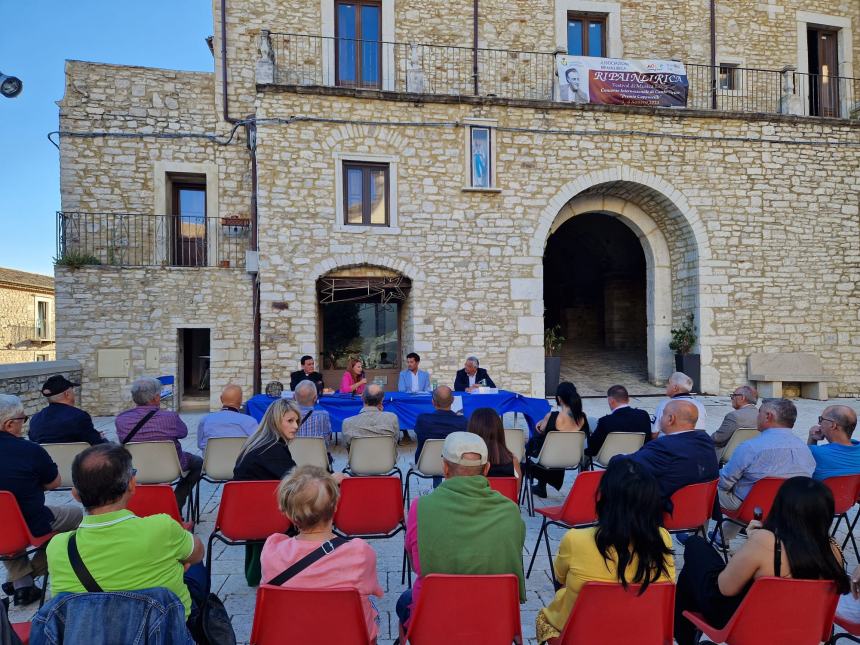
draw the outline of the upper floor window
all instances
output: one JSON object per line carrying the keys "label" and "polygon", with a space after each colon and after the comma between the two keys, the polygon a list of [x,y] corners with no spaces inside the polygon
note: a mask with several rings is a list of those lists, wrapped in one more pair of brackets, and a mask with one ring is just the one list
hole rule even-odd
{"label": "upper floor window", "polygon": [[719,89],[724,90],[738,90],[740,85],[738,77],[740,71],[738,64],[726,63],[721,63],[719,67]]}
{"label": "upper floor window", "polygon": [[50,338],[50,329],[49,331],[50,319],[49,315],[50,309],[50,300],[38,299],[36,300],[35,331],[36,338],[44,340]]}
{"label": "upper floor window", "polygon": [[344,225],[388,226],[390,218],[389,164],[343,161]]}
{"label": "upper floor window", "polygon": [[600,57],[606,57],[606,28],[607,18],[606,14],[601,14],[569,12],[567,24],[567,53],[570,55]]}
{"label": "upper floor window", "polygon": [[171,178],[172,217],[171,226],[170,264],[174,266],[207,266],[207,230],[206,207],[206,189],[205,178],[175,176]]}
{"label": "upper floor window", "polygon": [[335,0],[335,24],[337,85],[364,87],[381,87],[382,52],[381,44],[382,22],[382,0],[359,0],[355,1]]}

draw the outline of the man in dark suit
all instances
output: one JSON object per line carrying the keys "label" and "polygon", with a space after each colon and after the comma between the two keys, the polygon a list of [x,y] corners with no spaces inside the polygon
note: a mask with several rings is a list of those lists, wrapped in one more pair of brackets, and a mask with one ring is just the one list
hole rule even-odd
{"label": "man in dark suit", "polygon": [[61,375],[55,375],[48,378],[40,391],[48,399],[48,405],[30,419],[29,439],[37,443],[52,443],[85,442],[93,445],[107,442],[104,436],[95,429],[91,416],[86,412],[76,406],[76,396],[75,389],[79,384],[70,381]]}
{"label": "man in dark suit", "polygon": [[600,418],[588,441],[585,454],[592,457],[597,456],[608,434],[612,432],[640,432],[644,434],[646,443],[651,439],[651,423],[649,413],[629,406],[629,394],[625,387],[620,385],[614,385],[607,391],[607,398],[611,413]]}
{"label": "man in dark suit", "polygon": [[303,368],[291,373],[291,382],[290,386],[291,390],[295,391],[297,384],[304,380],[311,380],[316,386],[318,395],[322,394],[324,386],[322,376],[319,372],[315,371],[315,363],[313,357],[309,355],[302,356],[300,363]]}
{"label": "man in dark suit", "polygon": [[426,439],[444,439],[453,431],[466,431],[467,425],[465,417],[454,413],[451,409],[454,399],[453,392],[449,386],[439,386],[433,391],[432,401],[435,411],[431,413],[424,413],[419,415],[416,420],[415,427],[417,442],[415,457],[415,463],[418,463],[421,450]]}
{"label": "man in dark suit", "polygon": [[464,368],[457,371],[454,386],[454,390],[460,392],[464,391],[471,392],[482,385],[493,388],[497,387],[484,368],[480,368],[478,357],[471,356],[466,359]]}

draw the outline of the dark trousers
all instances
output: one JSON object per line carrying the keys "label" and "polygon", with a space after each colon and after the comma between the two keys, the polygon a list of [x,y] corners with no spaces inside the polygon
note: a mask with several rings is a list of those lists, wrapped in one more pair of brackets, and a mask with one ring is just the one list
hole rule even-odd
{"label": "dark trousers", "polygon": [[203,459],[197,455],[191,455],[186,474],[178,482],[175,489],[175,494],[178,506],[181,513],[189,496],[195,485],[201,478],[203,463]]}
{"label": "dark trousers", "polygon": [[396,602],[395,611],[401,625],[402,625],[408,621],[410,614],[410,606],[412,602],[412,589],[408,589],[401,594]]}
{"label": "dark trousers", "polygon": [[718,552],[699,536],[692,536],[686,541],[684,555],[684,565],[677,582],[675,608],[674,635],[678,645],[695,645],[696,629],[682,614],[684,610],[702,613],[709,624],[721,629],[730,620],[749,588],[749,584],[739,595],[729,597],[722,594],[719,590],[717,579],[719,575],[726,566]]}
{"label": "dark trousers", "polygon": [[206,567],[203,563],[199,563],[190,566],[184,574],[183,578],[191,599],[191,611],[187,623],[188,629],[194,634],[194,628],[198,621],[200,609],[208,597],[210,589],[209,584],[209,578]]}

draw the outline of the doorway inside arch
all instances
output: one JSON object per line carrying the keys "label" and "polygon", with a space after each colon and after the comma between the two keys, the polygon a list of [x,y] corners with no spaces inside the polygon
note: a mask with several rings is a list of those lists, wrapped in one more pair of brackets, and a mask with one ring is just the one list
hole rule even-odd
{"label": "doorway inside arch", "polygon": [[561,351],[561,380],[573,381],[582,396],[605,396],[607,388],[616,383],[626,385],[631,395],[656,394],[662,391],[648,382],[646,278],[646,260],[640,241],[626,225],[612,216],[601,213],[585,213],[571,218],[549,237],[544,256],[545,327],[560,326],[564,341]]}

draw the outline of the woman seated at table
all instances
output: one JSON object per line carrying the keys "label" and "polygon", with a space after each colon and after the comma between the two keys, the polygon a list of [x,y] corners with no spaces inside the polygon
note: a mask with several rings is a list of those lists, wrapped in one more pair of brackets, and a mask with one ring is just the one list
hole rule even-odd
{"label": "woman seated at table", "polygon": [[362,394],[367,383],[363,368],[363,364],[361,360],[356,358],[350,358],[347,365],[347,369],[344,373],[340,383],[339,392],[345,394]]}
{"label": "woman seated at table", "polygon": [[502,420],[493,408],[479,408],[474,410],[469,420],[467,430],[483,438],[488,448],[488,459],[490,467],[487,477],[512,477],[521,478],[521,470],[520,465],[511,451],[507,448]]}
{"label": "woman seated at table", "polygon": [[753,519],[747,528],[747,541],[726,565],[718,553],[701,537],[693,536],[685,543],[684,564],[677,583],[674,634],[678,645],[692,645],[696,640],[694,627],[682,614],[685,610],[703,613],[706,622],[720,629],[728,622],[756,579],[767,576],[813,580],[834,580],[838,594],[849,593],[850,586],[841,551],[829,532],[834,514],[834,499],[828,487],[808,477],[794,477],[785,481],[779,490],[764,525]]}
{"label": "woman seated at table", "polygon": [[[643,592],[651,582],[673,582],[675,574],[671,535],[662,527],[663,503],[657,480],[636,463],[626,459],[616,459],[610,463],[600,482],[596,507],[598,519],[596,527],[569,530],[562,538],[554,565],[555,579],[562,585],[549,605],[539,611],[536,621],[537,638],[540,643],[558,636],[562,632],[579,594],[586,582],[620,582],[625,588],[629,584],[641,584]],[[635,642],[635,636],[631,634],[631,642]]]}
{"label": "woman seated at table", "polygon": [[[587,436],[589,432],[588,420],[582,409],[582,401],[573,383],[569,382],[561,382],[556,391],[556,403],[560,410],[547,414],[541,421],[536,424],[536,432],[526,444],[526,456],[537,460],[548,432],[584,432]],[[547,496],[546,485],[550,484],[559,491],[562,487],[565,473],[564,469],[547,469],[527,464],[533,478],[536,482],[532,487],[532,491],[535,496],[543,498]]]}
{"label": "woman seated at table", "polygon": [[[263,548],[261,558],[263,578],[267,583],[300,560],[336,537],[332,530],[332,521],[339,497],[338,484],[334,477],[319,467],[306,465],[299,467],[279,485],[277,496],[280,509],[299,531],[295,537],[279,534],[270,535]],[[360,593],[368,635],[371,642],[375,642],[378,631],[377,619],[378,613],[370,596],[383,597],[383,591],[378,582],[376,567],[376,553],[365,540],[354,538],[340,544],[281,585],[295,589],[355,588]],[[289,626],[285,624],[285,637],[288,641]],[[320,635],[324,634],[326,625],[320,624]]]}

